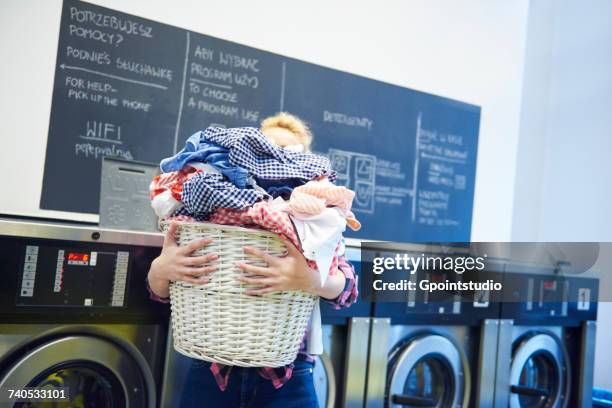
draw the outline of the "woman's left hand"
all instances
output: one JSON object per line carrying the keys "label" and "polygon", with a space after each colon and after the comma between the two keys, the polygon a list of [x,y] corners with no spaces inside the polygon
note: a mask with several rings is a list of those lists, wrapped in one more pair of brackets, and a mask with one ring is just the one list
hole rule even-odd
{"label": "woman's left hand", "polygon": [[274,256],[255,248],[248,246],[244,246],[244,251],[262,260],[267,263],[267,267],[256,266],[238,262],[237,265],[250,276],[243,276],[238,279],[245,284],[261,286],[258,288],[248,289],[244,292],[249,295],[262,295],[268,293],[279,291],[284,291],[299,290],[315,294],[319,291],[321,286],[319,272],[309,267],[307,261],[301,252],[286,237],[281,236],[287,248],[288,254],[283,257]]}

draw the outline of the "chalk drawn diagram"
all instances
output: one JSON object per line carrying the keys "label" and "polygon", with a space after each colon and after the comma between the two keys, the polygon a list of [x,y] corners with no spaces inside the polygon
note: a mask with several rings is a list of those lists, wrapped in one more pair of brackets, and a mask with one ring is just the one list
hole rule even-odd
{"label": "chalk drawn diagram", "polygon": [[374,213],[376,177],[376,156],[337,149],[329,149],[328,153],[332,167],[337,173],[337,184],[345,186],[355,191],[355,196],[352,209],[356,212],[360,212],[372,214]]}
{"label": "chalk drawn diagram", "polygon": [[414,153],[412,160],[408,157],[397,163],[398,167],[412,166],[412,174],[407,179],[407,185],[385,185],[386,179],[403,173],[388,171],[394,169],[388,162],[373,155],[331,148],[327,152],[332,167],[337,173],[337,183],[355,191],[355,197],[353,201],[353,211],[362,213],[373,214],[376,207],[382,208],[386,206],[397,205],[391,200],[407,198],[409,217],[412,223],[443,226],[456,225],[457,221],[448,216],[449,203],[452,193],[466,190],[468,181],[463,168],[467,162],[467,155],[459,136],[433,129],[422,128],[422,115],[420,111],[416,119]]}
{"label": "chalk drawn diagram", "polygon": [[[336,170],[337,176],[336,184],[345,186],[355,191],[355,197],[353,203],[353,211],[358,212],[373,214],[375,210],[376,176],[376,171],[377,157],[372,155],[337,149],[329,149],[328,154],[331,164],[332,169]],[[421,114],[419,114],[417,121],[417,132],[414,163],[413,180],[413,186],[409,194],[412,198],[412,209],[411,207],[412,221],[414,222],[416,218],[416,206],[419,160],[419,132],[421,125]]]}

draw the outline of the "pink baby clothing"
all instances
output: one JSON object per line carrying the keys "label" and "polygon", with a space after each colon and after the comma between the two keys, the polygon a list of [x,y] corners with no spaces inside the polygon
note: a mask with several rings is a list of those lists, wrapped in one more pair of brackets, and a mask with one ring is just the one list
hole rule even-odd
{"label": "pink baby clothing", "polygon": [[353,191],[343,186],[336,186],[326,178],[319,180],[310,181],[303,185],[295,188],[292,193],[289,202],[289,208],[294,215],[311,216],[320,214],[329,206],[337,207],[345,217],[348,225],[352,230],[358,230],[362,226],[351,211],[352,202],[355,195]]}

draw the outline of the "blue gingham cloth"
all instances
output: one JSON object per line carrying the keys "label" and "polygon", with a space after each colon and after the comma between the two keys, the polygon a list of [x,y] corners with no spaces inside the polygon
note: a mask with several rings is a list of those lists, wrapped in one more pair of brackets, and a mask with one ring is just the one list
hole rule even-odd
{"label": "blue gingham cloth", "polygon": [[229,160],[232,165],[246,169],[256,180],[263,179],[269,180],[290,179],[300,179],[308,181],[320,176],[327,176],[331,181],[335,181],[335,173],[331,169],[329,160],[325,157],[309,153],[293,152],[274,145],[259,129],[251,127],[233,128],[208,127],[201,136],[207,140],[229,149]]}
{"label": "blue gingham cloth", "polygon": [[185,146],[182,150],[173,156],[163,159],[160,164],[161,171],[165,173],[182,170],[188,162],[196,162],[207,163],[213,166],[239,188],[246,188],[248,177],[249,176],[247,170],[229,163],[229,150],[212,142],[206,140],[202,137],[203,131],[198,131],[187,139]]}
{"label": "blue gingham cloth", "polygon": [[240,189],[230,182],[223,175],[206,173],[201,173],[192,177],[184,184],[181,199],[184,206],[182,210],[198,219],[204,219],[218,208],[230,208],[241,209],[252,205],[263,198],[263,194],[255,189],[248,188]]}

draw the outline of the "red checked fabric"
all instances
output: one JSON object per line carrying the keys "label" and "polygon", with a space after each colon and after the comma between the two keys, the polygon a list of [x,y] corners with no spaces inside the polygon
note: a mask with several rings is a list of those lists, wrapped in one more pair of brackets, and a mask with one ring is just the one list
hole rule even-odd
{"label": "red checked fabric", "polygon": [[288,213],[272,209],[267,202],[263,201],[255,204],[249,208],[238,210],[227,208],[218,208],[210,217],[208,222],[226,225],[233,225],[249,227],[250,226],[255,226],[280,234],[285,235],[297,248],[301,248],[301,246],[293,224],[290,219]]}
{"label": "red checked fabric", "polygon": [[154,177],[149,187],[150,195],[151,200],[156,196],[169,189],[174,199],[181,201],[182,192],[184,183],[192,177],[201,172],[201,171],[187,166],[185,169],[178,171],[167,173],[163,173]]}

